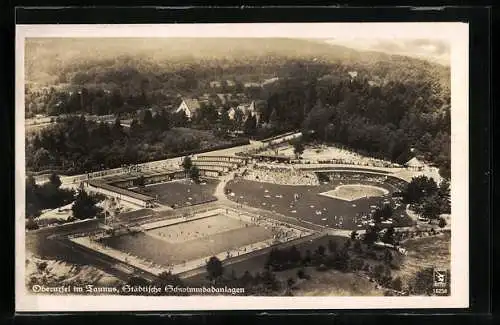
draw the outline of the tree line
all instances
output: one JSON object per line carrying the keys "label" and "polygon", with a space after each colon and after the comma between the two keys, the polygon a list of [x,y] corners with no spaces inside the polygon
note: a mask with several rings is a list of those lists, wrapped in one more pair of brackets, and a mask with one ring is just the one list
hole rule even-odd
{"label": "tree line", "polygon": [[26,195],[26,205],[25,217],[27,218],[26,227],[31,230],[38,229],[38,225],[35,219],[40,216],[44,210],[55,209],[69,204],[74,202],[71,208],[73,219],[85,219],[97,217],[101,215],[103,209],[95,205],[106,198],[101,195],[90,194],[80,188],[77,192],[71,189],[60,188],[62,183],[59,177],[55,174],[51,174],[49,178],[48,182],[40,185],[36,184],[35,179],[31,176],[26,177],[26,187],[25,191]]}
{"label": "tree line", "polygon": [[189,124],[184,113],[170,114],[166,112],[160,112],[153,116],[151,111],[147,110],[138,118],[133,119],[128,127],[123,127],[119,118],[112,125],[87,121],[83,116],[67,118],[53,127],[45,129],[38,134],[31,138],[27,139],[26,152],[26,166],[29,171],[59,170],[67,174],[73,174],[118,167],[125,165],[162,159],[189,151],[218,146],[224,144],[230,144],[232,140],[217,137],[208,132],[201,132],[181,128]]}
{"label": "tree line", "polygon": [[74,200],[75,192],[72,190],[61,188],[61,180],[56,174],[51,174],[49,181],[41,185],[36,184],[35,180],[32,176],[28,176],[25,181],[26,187],[25,191],[26,193],[26,218],[34,218],[39,216],[43,210],[50,209],[54,209],[70,203]]}
{"label": "tree line", "polygon": [[446,178],[439,185],[431,178],[421,175],[423,176],[414,177],[401,194],[403,199],[403,202],[410,205],[414,211],[422,216],[431,220],[437,219],[442,214],[447,214],[451,213],[450,183]]}
{"label": "tree line", "polygon": [[[396,69],[380,62],[372,65],[359,63],[341,64],[323,62],[317,63],[304,59],[287,60],[278,66],[268,65],[265,69],[280,70],[278,81],[263,87],[245,90],[248,97],[265,103],[259,107],[261,118],[258,124],[256,120],[236,115],[231,123],[225,115],[228,107],[213,105],[203,106],[197,119],[193,125],[207,129],[215,127],[222,135],[233,129],[243,130],[252,137],[264,126],[273,128],[275,133],[297,129],[302,129],[307,136],[305,140],[340,144],[377,158],[382,158],[401,163],[405,162],[415,155],[422,156],[440,168],[441,175],[450,178],[451,133],[449,76],[446,78],[446,70],[422,61],[401,59],[395,62],[403,68]],[[162,70],[133,68],[135,64],[124,66],[110,62],[113,66],[107,73],[107,78],[94,80],[90,70],[80,70],[80,74],[88,75],[90,79],[85,81],[67,80],[73,87],[77,87],[73,92],[51,91],[45,95],[30,94],[31,90],[27,90],[27,110],[44,111],[56,115],[64,113],[111,114],[130,113],[145,107],[175,108],[179,103],[178,93],[190,96],[200,91],[199,81],[214,75],[201,73],[205,68],[199,65],[179,67],[174,74],[181,77],[185,85],[168,85],[179,79],[169,74],[162,75]],[[347,73],[353,68],[358,75],[354,78]],[[229,71],[235,67],[229,65],[222,70]],[[90,89],[87,84],[101,85]]]}

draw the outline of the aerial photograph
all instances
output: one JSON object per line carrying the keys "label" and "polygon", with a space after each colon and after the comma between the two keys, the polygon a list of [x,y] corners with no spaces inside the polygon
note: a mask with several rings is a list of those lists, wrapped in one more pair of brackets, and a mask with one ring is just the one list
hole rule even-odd
{"label": "aerial photograph", "polygon": [[30,295],[191,296],[449,296],[451,271],[451,97],[450,44],[445,41],[418,38],[384,39],[189,37],[33,37],[24,39],[24,204],[25,286]]}

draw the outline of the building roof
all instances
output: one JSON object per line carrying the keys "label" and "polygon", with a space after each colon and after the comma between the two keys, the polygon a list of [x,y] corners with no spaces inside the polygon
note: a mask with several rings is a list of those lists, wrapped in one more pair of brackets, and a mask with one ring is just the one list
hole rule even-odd
{"label": "building roof", "polygon": [[265,85],[273,83],[279,80],[279,78],[277,77],[273,77],[275,78],[271,78],[263,81],[262,84],[263,85]]}
{"label": "building roof", "polygon": [[220,101],[223,103],[225,103],[229,97],[230,96],[228,96],[225,94],[224,94],[219,93],[215,95],[220,99]]}
{"label": "building roof", "polygon": [[424,167],[425,165],[425,163],[418,159],[419,158],[414,157],[404,164],[409,167]]}
{"label": "building roof", "polygon": [[138,193],[125,189],[114,186],[100,181],[94,180],[89,180],[88,183],[89,185],[100,188],[119,194],[143,201],[150,201],[154,200],[154,198],[149,196]]}
{"label": "building roof", "polygon": [[247,114],[249,112],[254,112],[255,110],[255,103],[253,101],[250,103],[244,103],[237,106],[236,109],[240,110],[245,114]]}
{"label": "building roof", "polygon": [[195,111],[200,108],[200,104],[198,100],[197,99],[193,99],[189,98],[190,99],[184,99],[183,101],[189,109],[191,111]]}
{"label": "building roof", "polygon": [[244,87],[248,87],[246,88],[253,87],[261,87],[261,84],[256,82],[248,82],[244,84]]}

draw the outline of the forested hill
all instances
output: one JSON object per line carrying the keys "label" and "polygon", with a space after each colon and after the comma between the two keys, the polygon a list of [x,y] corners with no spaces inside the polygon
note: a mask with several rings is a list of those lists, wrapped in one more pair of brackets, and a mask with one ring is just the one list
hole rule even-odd
{"label": "forested hill", "polygon": [[[256,130],[271,130],[274,134],[301,128],[311,141],[341,144],[374,157],[387,159],[401,163],[418,154],[439,167],[446,178],[450,173],[450,128],[451,104],[449,67],[414,58],[354,50],[314,40],[280,39],[40,39],[27,41],[26,57],[27,79],[33,87],[27,87],[25,99],[27,116],[41,114],[56,116],[63,114],[116,115],[137,118],[137,111],[147,107],[166,112],[158,118],[168,120],[172,125],[187,126],[183,119],[169,113],[181,103],[179,96],[201,98],[205,95],[244,95],[230,102],[204,105],[190,126],[212,130],[216,124],[219,130],[244,130],[248,136],[254,136]],[[28,166],[37,171],[52,166],[85,169],[101,165],[109,167],[135,160],[132,152],[143,152],[144,159],[197,148],[200,144],[187,142],[168,130],[145,128],[151,139],[164,139],[152,148],[148,136],[130,131],[126,137],[118,137],[103,148],[100,135],[111,132],[101,125],[91,138],[100,139],[95,145],[89,142],[83,150],[79,147],[93,131],[82,125],[82,137],[66,136],[76,126],[67,124],[63,129],[44,132],[26,146]],[[249,119],[248,128],[240,123],[242,119],[229,120],[228,109],[249,100],[259,102],[260,121]],[[74,163],[83,161],[81,153],[97,153],[84,167]],[[113,151],[121,158],[112,163],[100,158]],[[262,82],[269,78],[275,81],[262,87]],[[219,87],[211,88],[211,81],[221,82]],[[260,84],[256,87],[244,87],[255,82]],[[53,143],[67,143],[64,147]],[[49,86],[39,91],[38,86]]]}
{"label": "forested hill", "polygon": [[26,65],[26,79],[28,83],[44,86],[52,86],[60,84],[112,84],[129,83],[136,78],[143,82],[147,80],[151,87],[167,84],[181,89],[195,86],[199,86],[198,82],[218,78],[235,79],[243,81],[257,80],[260,76],[286,76],[293,72],[294,64],[305,63],[310,64],[308,73],[327,74],[338,70],[332,69],[331,65],[339,65],[346,71],[355,69],[369,78],[376,78],[389,81],[400,81],[430,78],[440,82],[445,88],[449,83],[449,67],[418,59],[375,52],[363,52],[340,46],[327,44],[319,40],[263,38],[213,38],[122,38],[84,38],[72,39],[58,38],[56,39],[27,39],[25,57]]}

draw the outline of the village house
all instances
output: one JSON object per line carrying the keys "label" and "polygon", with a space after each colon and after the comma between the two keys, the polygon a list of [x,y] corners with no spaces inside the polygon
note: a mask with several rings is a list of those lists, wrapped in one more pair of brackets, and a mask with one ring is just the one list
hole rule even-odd
{"label": "village house", "polygon": [[219,81],[212,81],[209,84],[211,89],[212,88],[220,88],[221,86],[221,82]]}
{"label": "village house", "polygon": [[220,102],[221,105],[224,105],[228,103],[228,101],[232,99],[232,94],[228,93],[228,94],[219,93],[215,95],[217,96],[217,97]]}
{"label": "village house", "polygon": [[277,77],[273,77],[275,78],[266,79],[266,80],[262,82],[262,86],[263,86],[274,83],[275,82],[279,80],[279,78]]}
{"label": "village house", "polygon": [[355,79],[356,79],[357,75],[358,77],[358,72],[356,71],[352,71],[348,72],[348,73],[351,79],[351,81]]}
{"label": "village house", "polygon": [[414,157],[407,162],[405,164],[406,167],[411,170],[419,171],[423,170],[426,166],[426,164],[422,161],[415,157]]}
{"label": "village house", "polygon": [[250,102],[252,103],[247,103],[238,105],[237,107],[233,107],[228,110],[228,113],[229,119],[233,120],[235,117],[237,111],[239,111],[242,113],[244,122],[246,120],[248,116],[255,116],[257,121],[257,123],[259,123],[260,117],[260,113],[256,108],[255,101]]}
{"label": "village house", "polygon": [[179,106],[175,111],[175,113],[184,112],[186,115],[188,119],[192,119],[193,117],[200,108],[200,102],[196,99],[183,99],[182,103]]}

